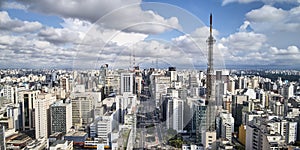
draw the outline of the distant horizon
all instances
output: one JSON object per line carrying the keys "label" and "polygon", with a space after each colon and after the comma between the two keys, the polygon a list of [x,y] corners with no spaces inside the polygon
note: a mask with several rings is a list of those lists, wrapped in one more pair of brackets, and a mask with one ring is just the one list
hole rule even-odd
{"label": "distant horizon", "polygon": [[[273,67],[261,65],[262,66],[252,65],[243,65],[239,66],[235,65],[228,65],[230,66],[226,66],[226,68],[215,68],[215,70],[293,70],[300,71],[300,67],[296,68],[297,67],[286,67],[288,66],[279,67],[275,66]],[[70,67],[52,68],[43,68],[35,67],[37,68],[29,67],[20,67],[2,68],[0,66],[0,70],[20,70],[24,69],[41,70],[45,69],[46,70],[99,70],[101,66],[97,67],[99,68],[74,68]],[[174,67],[178,70],[202,70],[206,71],[206,66],[198,66],[194,68],[187,68],[172,66],[169,67]],[[130,68],[111,68],[109,65],[108,69],[113,70],[126,70]],[[143,69],[148,69],[152,68],[157,69],[168,69],[168,67],[160,67],[156,68],[154,67],[150,67],[148,68],[142,68]],[[140,68],[141,70],[141,66]]]}

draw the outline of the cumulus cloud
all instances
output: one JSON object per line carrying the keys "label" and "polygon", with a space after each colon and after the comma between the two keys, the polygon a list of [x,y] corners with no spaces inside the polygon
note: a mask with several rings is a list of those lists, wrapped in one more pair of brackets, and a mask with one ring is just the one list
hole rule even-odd
{"label": "cumulus cloud", "polygon": [[300,2],[300,0],[223,0],[222,3],[223,6],[231,3],[240,3],[244,4],[254,2],[262,2],[268,4],[282,3],[286,3],[299,4]]}
{"label": "cumulus cloud", "polygon": [[[201,66],[206,66],[207,62],[207,53],[208,48],[207,41],[209,34],[209,27],[204,26],[204,27],[197,28],[197,29],[190,34],[188,34],[171,39],[175,46],[179,48],[186,53],[188,57],[192,60],[194,65]],[[224,69],[225,67],[223,55],[223,52],[217,47],[217,43],[215,43],[214,48],[214,55],[215,59],[214,60],[214,64],[215,68]],[[218,37],[219,33],[217,30],[213,29],[213,35],[217,40],[218,42]]]}
{"label": "cumulus cloud", "polygon": [[249,21],[244,21],[243,25],[240,26],[239,31],[242,32],[246,32],[248,27],[249,27],[250,23]]}
{"label": "cumulus cloud", "polygon": [[142,10],[140,5],[141,1],[139,0],[127,0],[129,1],[117,0],[112,1],[110,0],[101,0],[97,1],[91,0],[86,1],[68,0],[63,1],[41,0],[31,0],[27,1],[18,1],[27,4],[29,10],[41,12],[47,14],[58,15],[64,18],[76,18],[89,21],[93,23],[97,22],[97,23],[106,28],[128,31],[126,32],[139,32],[149,34],[154,34],[163,32],[171,28],[180,28],[179,22],[176,17],[165,18],[157,14],[152,11],[146,10]]}
{"label": "cumulus cloud", "polygon": [[[298,36],[300,33],[300,21],[299,17],[300,13],[300,6],[293,8],[289,10],[285,10],[268,5],[264,5],[263,7],[253,10],[252,10],[246,14],[246,18],[249,22],[250,26],[253,30],[253,31],[264,34],[268,37],[269,37],[268,42],[269,43],[277,47],[289,47],[287,46],[292,45],[296,44],[296,46],[300,46],[299,44],[299,40]],[[281,40],[283,39],[290,39],[288,40]]]}
{"label": "cumulus cloud", "polygon": [[20,3],[14,2],[15,1],[12,2],[4,1],[2,5],[2,8],[11,9],[18,9],[25,10],[29,7]]}
{"label": "cumulus cloud", "polygon": [[246,14],[246,18],[251,21],[254,22],[277,22],[281,21],[287,17],[288,13],[288,12],[280,8],[276,8],[272,6],[268,5],[264,5],[264,6],[258,9],[251,10],[251,11]]}
{"label": "cumulus cloud", "polygon": [[300,63],[299,62],[300,51],[298,46],[293,45],[289,45],[284,48],[279,48],[274,45],[270,44],[268,39],[273,37],[268,37],[264,34],[258,33],[252,31],[248,32],[244,30],[248,25],[247,22],[240,26],[240,31],[232,34],[227,37],[224,37],[219,40],[216,45],[216,48],[223,52],[223,57],[227,65],[231,65],[235,66],[235,64],[247,66],[252,65],[269,67],[273,66],[281,68],[293,68],[297,67]]}
{"label": "cumulus cloud", "polygon": [[42,24],[41,24],[38,22],[33,22],[23,21],[16,19],[11,19],[7,12],[5,11],[1,11],[0,14],[0,29],[4,31],[9,31],[21,33],[32,32],[36,31],[42,28]]}
{"label": "cumulus cloud", "polygon": [[256,51],[260,50],[263,46],[267,39],[265,35],[252,32],[238,32],[236,33],[230,35],[230,36],[226,38],[222,38],[220,41],[223,45],[229,48],[233,52],[237,52],[252,51]]}
{"label": "cumulus cloud", "polygon": [[58,28],[54,28],[50,27],[49,28],[43,29],[38,33],[38,36],[43,40],[44,40],[57,44],[62,44],[74,42],[81,40],[79,38],[79,34],[76,32],[70,30],[66,28],[61,28],[63,29]]}

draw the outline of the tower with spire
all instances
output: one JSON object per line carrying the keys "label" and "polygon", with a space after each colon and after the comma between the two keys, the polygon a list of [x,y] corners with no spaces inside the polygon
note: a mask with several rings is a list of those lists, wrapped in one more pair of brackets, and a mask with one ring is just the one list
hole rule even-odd
{"label": "tower with spire", "polygon": [[208,46],[208,64],[207,69],[206,88],[206,103],[207,107],[206,114],[206,130],[203,137],[202,141],[206,149],[209,148],[211,148],[211,146],[216,140],[216,126],[215,122],[216,118],[216,110],[217,112],[216,106],[215,93],[215,89],[213,79],[214,75],[213,56],[213,46],[215,42],[215,40],[212,34],[212,14],[210,14],[210,34],[207,40]]}

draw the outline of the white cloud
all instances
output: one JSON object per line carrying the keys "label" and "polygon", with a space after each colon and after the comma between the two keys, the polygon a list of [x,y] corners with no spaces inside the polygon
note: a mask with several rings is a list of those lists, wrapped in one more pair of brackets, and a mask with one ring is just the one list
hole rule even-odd
{"label": "white cloud", "polygon": [[267,39],[265,36],[265,35],[252,32],[239,32],[235,33],[230,35],[230,36],[226,38],[222,38],[219,42],[223,44],[225,46],[229,48],[231,52],[238,53],[242,53],[246,51],[257,51],[261,49],[264,45]]}
{"label": "white cloud", "polygon": [[20,33],[33,32],[38,30],[42,28],[42,24],[41,24],[38,22],[34,22],[22,21],[15,19],[11,19],[6,11],[0,11],[0,29],[3,31],[11,31]]}
{"label": "white cloud", "polygon": [[23,5],[20,3],[14,2],[10,2],[4,1],[2,5],[2,8],[11,9],[17,9],[26,10],[28,7],[29,6]]}
{"label": "white cloud", "polygon": [[223,6],[228,4],[236,2],[236,3],[240,3],[245,4],[253,2],[262,2],[266,4],[270,4],[281,3],[286,3],[299,4],[300,2],[300,0],[223,0],[222,4]]}
{"label": "white cloud", "polygon": [[223,6],[228,4],[231,3],[237,2],[240,3],[248,3],[258,1],[260,0],[223,0],[222,4]]}
{"label": "white cloud", "polygon": [[30,0],[28,1],[18,1],[29,5],[28,9],[31,10],[45,13],[46,14],[51,14],[58,15],[64,18],[76,18],[89,21],[93,23],[97,22],[100,25],[106,28],[121,30],[128,32],[139,32],[148,34],[149,33],[154,34],[163,32],[171,28],[180,28],[180,26],[177,18],[173,17],[165,18],[157,14],[152,11],[143,11],[140,5],[141,1],[139,0],[113,0],[115,1],[107,0],[97,0],[99,1],[91,0],[84,1],[70,0],[59,1],[45,0]]}
{"label": "white cloud", "polygon": [[280,8],[276,8],[272,6],[268,5],[264,5],[264,6],[258,9],[252,10],[246,14],[246,18],[252,22],[270,22],[272,23],[282,21],[284,19],[285,19],[288,14],[288,12]]}
{"label": "white cloud", "polygon": [[240,26],[239,31],[242,32],[246,32],[248,27],[249,27],[250,23],[249,21],[244,21],[243,25]]}
{"label": "white cloud", "polygon": [[[284,10],[280,8],[276,8],[272,6],[268,5],[264,5],[263,7],[251,11],[246,14],[246,18],[254,32],[261,33],[267,36],[268,38],[268,43],[277,47],[288,47],[289,45],[293,45],[300,46],[299,39],[298,35],[300,34],[300,29],[299,31],[300,25],[300,6],[293,8],[289,10]],[[282,40],[284,39],[289,39],[287,40]]]}
{"label": "white cloud", "polygon": [[53,43],[62,44],[75,42],[75,43],[79,41],[79,34],[76,32],[70,30],[66,28],[61,28],[63,29],[58,28],[54,28],[50,27],[49,28],[43,29],[38,33],[38,36],[41,37],[42,40],[45,40]]}

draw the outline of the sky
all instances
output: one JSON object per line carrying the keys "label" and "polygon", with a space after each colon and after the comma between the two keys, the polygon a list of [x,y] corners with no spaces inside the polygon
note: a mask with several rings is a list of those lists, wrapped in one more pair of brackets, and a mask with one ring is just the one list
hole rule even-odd
{"label": "sky", "polygon": [[214,45],[214,65],[216,69],[246,68],[269,69],[300,69],[300,0],[178,0],[86,0],[82,1],[74,0],[55,1],[51,0],[5,0],[0,2],[0,68],[78,68],[97,69],[103,64],[109,64],[110,68],[130,68],[136,65],[146,68],[154,67],[165,68],[172,66],[184,69],[206,68],[207,62],[207,45],[206,41],[209,35],[209,15],[213,14],[213,35],[216,41]]}

